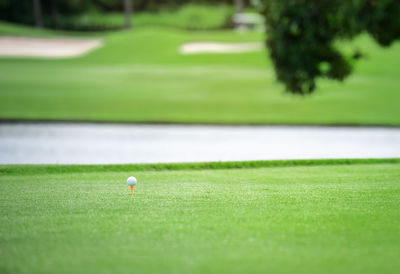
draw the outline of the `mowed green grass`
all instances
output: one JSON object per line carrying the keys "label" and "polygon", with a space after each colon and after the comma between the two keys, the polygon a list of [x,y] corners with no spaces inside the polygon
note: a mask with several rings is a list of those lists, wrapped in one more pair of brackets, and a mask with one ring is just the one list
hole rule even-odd
{"label": "mowed green grass", "polygon": [[[359,48],[367,54],[366,58],[357,63],[354,75],[343,84],[329,81],[321,81],[316,94],[303,98],[285,93],[282,86],[276,83],[274,73],[266,51],[241,54],[210,54],[191,56],[180,55],[178,49],[184,42],[201,41],[227,41],[231,42],[260,41],[264,40],[263,33],[251,33],[239,34],[231,31],[190,32],[166,28],[142,28],[132,31],[111,33],[105,36],[106,46],[84,57],[70,60],[0,59],[0,119],[55,120],[74,120],[136,122],[217,123],[248,124],[327,124],[400,125],[400,66],[400,47],[398,43],[389,49],[381,49],[365,36],[346,48]],[[10,26],[0,29],[4,33],[30,33],[25,29]],[[56,36],[61,34],[51,33]]]}
{"label": "mowed green grass", "polygon": [[[21,174],[20,167],[2,167],[0,179],[0,269],[2,273],[292,273],[398,273],[400,266],[400,163],[367,163],[350,165],[298,166],[228,169],[137,171],[126,172],[126,167],[113,166],[114,171],[107,172],[80,166],[46,172],[40,167],[29,166]],[[138,181],[133,199],[124,180],[131,175],[137,176]]]}
{"label": "mowed green grass", "polygon": [[[283,86],[277,83],[267,51],[238,54],[206,54],[191,56],[180,54],[178,50],[183,43],[197,41],[247,42],[264,40],[264,35],[258,32],[238,33],[231,31],[185,31],[169,28],[151,27],[105,34],[105,46],[84,57],[68,60],[51,60],[0,58],[0,119],[101,121],[120,122],[151,122],[241,124],[349,124],[372,125],[400,125],[400,65],[400,46],[398,42],[388,49],[381,49],[365,35],[353,43],[344,45],[349,54],[353,49],[360,49],[366,53],[366,58],[356,63],[354,74],[344,84],[325,80],[319,82],[319,89],[313,96],[301,97],[285,93]],[[11,25],[2,26],[0,32],[8,35],[13,33],[57,37],[64,33],[39,31],[33,32]]]}

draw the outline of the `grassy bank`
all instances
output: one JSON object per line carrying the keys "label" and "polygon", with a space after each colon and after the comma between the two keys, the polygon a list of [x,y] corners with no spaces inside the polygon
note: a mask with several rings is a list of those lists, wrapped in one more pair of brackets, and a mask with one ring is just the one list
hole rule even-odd
{"label": "grassy bank", "polygon": [[[36,172],[34,166],[19,173],[2,173],[0,177],[0,241],[0,269],[5,273],[127,273],[133,271],[142,273],[266,273],[396,273],[400,266],[397,258],[400,251],[398,196],[400,192],[400,171],[398,162],[338,164],[306,166],[308,165],[234,169],[164,170],[129,171],[125,169],[101,170],[89,172]],[[125,181],[131,175],[137,176],[139,182],[135,189],[135,195],[132,199]]]}
{"label": "grassy bank", "polygon": [[[273,70],[266,51],[238,54],[220,54],[180,55],[178,48],[186,42],[201,41],[242,42],[263,41],[263,34],[250,32],[241,34],[230,31],[207,31],[194,32],[155,27],[116,32],[106,35],[106,43],[104,47],[82,58],[67,60],[12,59],[0,58],[0,119],[105,121],[116,122],[148,122],[238,124],[336,124],[359,125],[400,125],[400,80],[399,76],[400,47],[398,43],[388,49],[381,49],[367,37],[361,37],[346,48],[360,48],[368,56],[356,64],[355,73],[344,84],[328,81],[320,81],[318,93],[307,97],[294,96],[284,93],[282,86],[276,83]],[[19,29],[13,31],[21,35],[24,31]],[[13,33],[8,27],[7,34]],[[53,35],[63,35],[59,32]]]}
{"label": "grassy bank", "polygon": [[266,168],[271,167],[320,166],[339,165],[351,165],[374,164],[393,164],[400,163],[400,158],[375,158],[371,159],[320,159],[298,160],[278,160],[256,161],[213,162],[187,163],[168,163],[146,164],[127,164],[105,165],[0,165],[0,175],[19,174],[57,174],[64,173],[113,172],[117,171],[121,172],[134,171],[162,171],[195,170],[230,169]]}

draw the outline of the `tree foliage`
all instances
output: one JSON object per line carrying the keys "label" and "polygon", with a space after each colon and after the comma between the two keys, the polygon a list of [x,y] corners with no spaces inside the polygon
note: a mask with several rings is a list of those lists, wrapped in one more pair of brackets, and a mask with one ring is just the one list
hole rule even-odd
{"label": "tree foliage", "polygon": [[[122,12],[124,9],[124,0],[32,0],[0,0],[0,20],[26,24],[34,24],[35,20],[33,12],[34,4],[35,2],[40,4],[44,22],[47,27],[53,27],[52,17],[59,15],[64,16],[74,16],[94,11],[102,13],[113,12]],[[233,4],[233,0],[132,0],[133,10],[138,11],[156,11],[160,9],[169,9],[174,10],[185,4],[209,4],[209,5],[225,3],[226,4]]]}
{"label": "tree foliage", "polygon": [[[276,70],[278,80],[284,83],[289,92],[303,94],[312,93],[316,87],[316,79],[323,77],[338,80],[344,80],[352,71],[351,58],[347,57],[335,46],[335,42],[340,39],[351,39],[360,33],[367,32],[382,46],[390,46],[395,40],[400,38],[400,0],[263,0],[263,12],[266,16],[267,30],[267,45]],[[351,57],[356,59],[361,56],[357,52]]]}

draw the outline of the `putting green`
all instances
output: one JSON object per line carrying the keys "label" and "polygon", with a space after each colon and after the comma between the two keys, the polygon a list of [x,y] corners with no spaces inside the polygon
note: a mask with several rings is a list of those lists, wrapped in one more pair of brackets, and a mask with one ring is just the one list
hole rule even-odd
{"label": "putting green", "polygon": [[[0,242],[0,271],[6,273],[228,273],[397,273],[400,266],[399,256],[400,252],[400,166],[398,159],[387,160],[259,162],[185,165],[79,166],[0,166]],[[138,180],[134,197],[130,198],[130,191],[125,179],[133,174]]]}

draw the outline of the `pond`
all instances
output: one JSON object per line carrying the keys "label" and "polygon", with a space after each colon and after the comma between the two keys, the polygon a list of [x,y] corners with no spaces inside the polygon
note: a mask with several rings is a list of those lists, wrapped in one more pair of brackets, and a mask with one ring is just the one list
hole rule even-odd
{"label": "pond", "polygon": [[400,128],[363,127],[318,127],[296,126],[256,126],[150,125],[124,124],[48,123],[0,123],[0,164],[104,164],[218,161],[293,159],[343,158],[377,158],[400,157]]}

